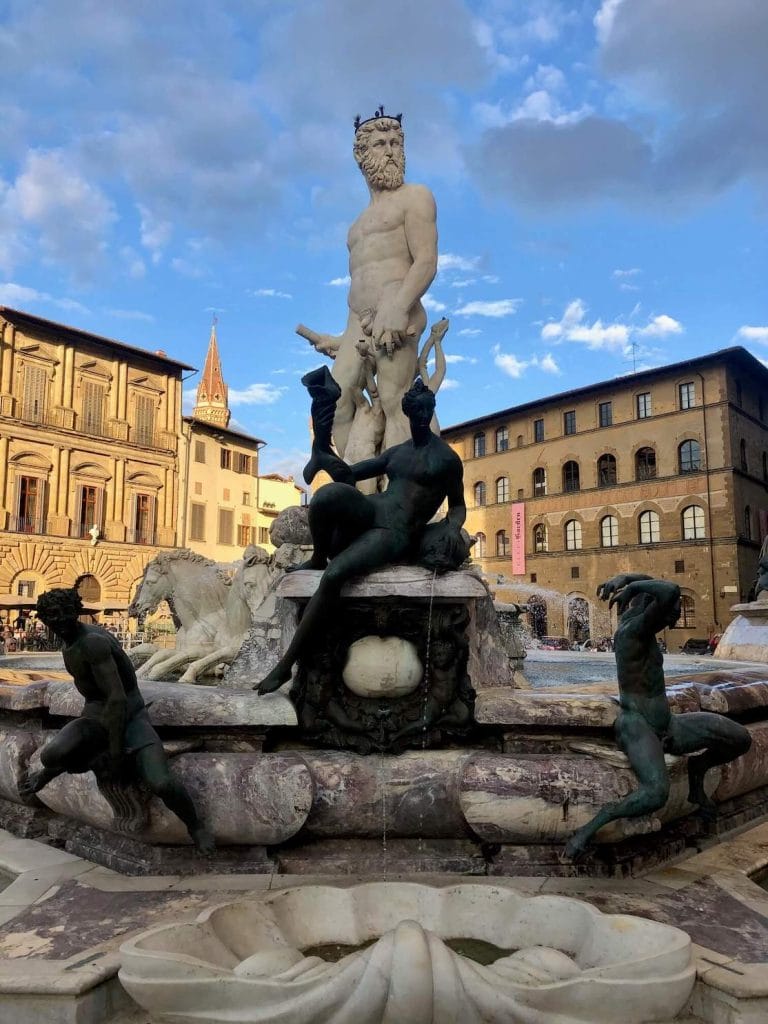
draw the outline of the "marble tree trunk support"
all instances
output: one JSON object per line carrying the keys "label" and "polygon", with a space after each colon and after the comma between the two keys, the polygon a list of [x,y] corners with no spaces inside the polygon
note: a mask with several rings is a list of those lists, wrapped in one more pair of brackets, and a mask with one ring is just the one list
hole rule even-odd
{"label": "marble tree trunk support", "polygon": [[768,663],[768,590],[761,590],[757,600],[732,606],[731,611],[737,614],[727,627],[714,653],[716,659],[756,662]]}

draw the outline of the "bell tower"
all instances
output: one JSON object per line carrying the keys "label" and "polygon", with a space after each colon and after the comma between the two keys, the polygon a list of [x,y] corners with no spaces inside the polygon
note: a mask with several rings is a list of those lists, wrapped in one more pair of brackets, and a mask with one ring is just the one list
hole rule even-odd
{"label": "bell tower", "polygon": [[196,403],[192,415],[196,420],[224,428],[228,426],[231,414],[228,405],[228,389],[223,379],[216,332],[216,321],[214,317],[203,373],[197,389]]}

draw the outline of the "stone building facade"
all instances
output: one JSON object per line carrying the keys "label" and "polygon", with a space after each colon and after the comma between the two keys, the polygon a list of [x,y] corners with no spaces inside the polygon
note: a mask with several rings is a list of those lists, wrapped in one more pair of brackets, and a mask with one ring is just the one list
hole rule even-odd
{"label": "stone building facade", "polygon": [[474,553],[502,600],[529,600],[533,632],[579,639],[608,636],[616,625],[595,595],[598,583],[620,572],[636,571],[676,581],[683,590],[683,614],[678,626],[666,636],[670,650],[678,649],[686,640],[721,632],[731,619],[730,605],[746,598],[753,580],[760,543],[768,530],[768,368],[739,346],[705,356],[558,394],[443,429],[442,434],[464,461],[468,530],[479,538]]}
{"label": "stone building facade", "polygon": [[214,323],[212,328],[205,362],[192,415],[183,417],[181,428],[182,509],[179,534],[180,544],[220,563],[231,563],[241,558],[245,546],[256,544],[272,552],[268,527],[281,509],[300,504],[302,493],[292,480],[271,474],[259,477],[259,452],[266,442],[229,426],[231,416]]}
{"label": "stone building facade", "polygon": [[90,608],[125,610],[149,560],[160,550],[176,545],[179,498],[178,441],[183,371],[193,369],[161,353],[146,351],[7,307],[0,307],[0,604],[10,608],[22,601],[32,602],[44,589],[78,584]]}

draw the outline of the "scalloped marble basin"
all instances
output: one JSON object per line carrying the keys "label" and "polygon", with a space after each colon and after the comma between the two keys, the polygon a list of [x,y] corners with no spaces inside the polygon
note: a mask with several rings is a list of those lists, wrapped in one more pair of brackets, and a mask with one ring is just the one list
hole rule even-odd
{"label": "scalloped marble basin", "polygon": [[[511,889],[468,883],[442,889],[414,883],[381,882],[346,888],[308,885],[221,905],[205,911],[194,922],[157,927],[122,945],[121,983],[141,1006],[164,1021],[195,1024],[459,1024],[633,1024],[671,1020],[683,1009],[695,981],[690,938],[678,929],[632,916],[602,914],[585,902],[558,896],[525,897]],[[479,940],[514,952],[484,966],[452,951],[443,941],[457,938]],[[301,951],[331,943],[359,947],[373,939],[373,943],[332,963]]]}

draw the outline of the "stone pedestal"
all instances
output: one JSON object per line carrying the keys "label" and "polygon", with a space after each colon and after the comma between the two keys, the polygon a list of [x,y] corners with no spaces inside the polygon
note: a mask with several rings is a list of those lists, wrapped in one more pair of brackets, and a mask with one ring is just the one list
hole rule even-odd
{"label": "stone pedestal", "polygon": [[731,610],[736,613],[736,618],[729,624],[716,649],[714,657],[720,659],[756,662],[768,662],[768,592],[763,591],[757,601],[732,606]]}
{"label": "stone pedestal", "polygon": [[[319,744],[367,753],[437,745],[449,736],[464,736],[472,728],[475,693],[490,686],[515,686],[515,664],[502,644],[494,610],[487,588],[472,571],[457,571],[440,576],[417,566],[400,566],[381,569],[344,586],[338,607],[328,618],[325,629],[295,666],[291,693],[305,737]],[[277,589],[277,597],[295,608],[297,614],[284,616],[280,650],[287,649],[306,605],[317,590],[322,573],[304,570],[284,576]]]}

